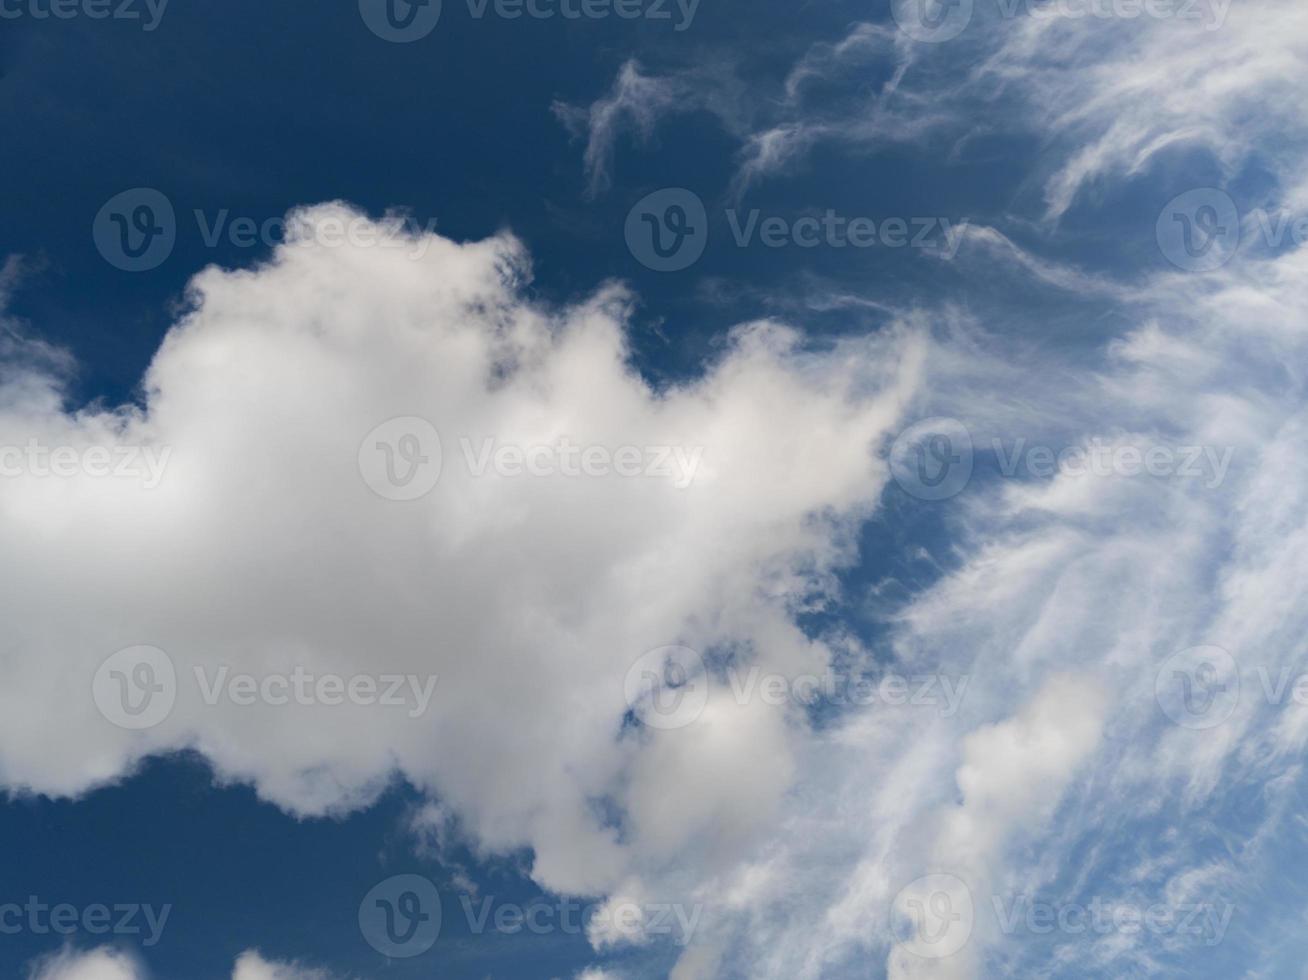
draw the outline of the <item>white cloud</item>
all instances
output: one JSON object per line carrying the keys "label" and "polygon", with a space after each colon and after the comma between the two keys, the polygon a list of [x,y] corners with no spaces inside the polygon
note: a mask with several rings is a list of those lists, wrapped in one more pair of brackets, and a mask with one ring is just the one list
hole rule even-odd
{"label": "white cloud", "polygon": [[[149,369],[143,408],[64,413],[56,381],[25,378],[0,405],[0,444],[144,445],[172,452],[157,489],[119,478],[10,478],[0,508],[8,682],[0,693],[0,773],[9,789],[71,795],[124,775],[144,756],[190,746],[204,753],[223,779],[251,782],[261,796],[299,815],[334,813],[369,804],[397,773],[436,797],[487,849],[533,848],[535,878],[552,889],[596,895],[614,887],[644,861],[673,860],[681,847],[725,856],[739,850],[785,791],[783,771],[744,789],[737,779],[763,750],[775,764],[806,726],[780,710],[729,712],[678,741],[623,732],[625,673],[644,652],[672,643],[727,651],[777,672],[821,669],[831,651],[802,635],[794,616],[832,590],[832,572],[852,558],[852,534],[875,506],[887,472],[875,455],[915,384],[918,343],[907,332],[806,350],[795,332],[767,322],[742,328],[702,377],[655,392],[628,365],[623,329],[627,298],[616,286],[567,311],[538,310],[517,295],[526,260],[511,238],[463,246],[437,239],[420,259],[407,250],[291,244],[257,272],[204,271],[194,282],[195,310],[170,333]],[[459,440],[510,443],[704,448],[694,483],[679,490],[668,478],[474,477]],[[437,674],[431,708],[423,714],[375,705],[205,704],[204,691],[225,664],[231,673]],[[395,416],[424,416],[440,427],[445,463],[437,488],[416,503],[381,499],[361,480],[356,457],[368,430]],[[118,649],[144,644],[166,651],[179,677],[175,710],[155,728],[127,732],[101,718],[89,692],[99,665]],[[593,804],[606,797],[628,813],[634,835],[622,840]],[[666,794],[693,777],[694,805],[667,808]],[[308,214],[309,223],[342,218],[342,208],[328,205]]]}
{"label": "white cloud", "polygon": [[[29,980],[147,980],[148,975],[138,961],[124,953],[104,948],[85,952],[66,950],[38,961],[32,967]],[[247,951],[238,956],[231,980],[333,980],[328,973],[296,964],[281,963],[265,960],[257,951]]]}
{"label": "white cloud", "polygon": [[[56,368],[35,357],[0,385],[0,440],[139,443],[173,447],[166,480],[151,493],[107,480],[14,481],[0,502],[8,686],[0,690],[0,774],[10,788],[70,794],[121,776],[143,755],[189,745],[290,812],[316,814],[366,804],[395,771],[432,795],[432,841],[457,823],[491,851],[532,847],[536,880],[558,890],[704,907],[704,917],[671,976],[707,980],[731,967],[758,979],[865,976],[871,962],[901,976],[984,976],[998,954],[1014,975],[1045,976],[1057,968],[1115,976],[1166,972],[1185,948],[1118,935],[1093,943],[1012,947],[984,920],[956,958],[911,959],[890,929],[891,900],[908,882],[935,871],[966,878],[983,912],[991,894],[1052,892],[1119,902],[1222,900],[1248,893],[1295,810],[1308,721],[1260,696],[1257,669],[1300,671],[1308,651],[1305,357],[1308,353],[1308,252],[1240,256],[1214,274],[1138,276],[1128,287],[1017,246],[999,230],[972,228],[981,263],[1007,263],[1097,316],[1106,303],[1131,325],[1070,353],[1029,345],[953,309],[916,310],[912,328],[812,351],[776,323],[743,328],[702,378],[654,392],[626,365],[624,293],[610,286],[574,310],[537,310],[515,290],[526,260],[510,238],[461,247],[438,240],[421,261],[369,249],[285,249],[277,264],[252,273],[200,275],[197,312],[173,331],[152,366],[141,411],[64,413]],[[980,479],[942,510],[949,540],[926,557],[944,573],[888,615],[881,661],[972,678],[957,717],[880,704],[815,731],[803,715],[715,695],[695,722],[678,731],[624,730],[623,674],[645,650],[679,642],[789,674],[822,668],[845,638],[805,636],[796,614],[836,596],[833,574],[852,558],[852,534],[874,510],[887,477],[874,453],[906,422],[938,414],[964,419],[979,446],[1017,438],[1054,445],[1205,446],[1233,452],[1222,482],[1057,476],[1045,482]],[[1303,8],[1248,2],[1210,42],[1148,23],[1127,43],[1112,23],[1073,39],[1061,24],[1019,27],[977,75],[971,105],[1018,105],[1052,139],[1044,216],[1058,218],[1095,182],[1136,180],[1180,143],[1209,146],[1226,165],[1256,152],[1288,201],[1302,196],[1301,129],[1270,109],[1303,64]],[[164,724],[138,736],[105,724],[86,695],[96,666],[112,650],[140,642],[166,648],[181,672],[216,662],[257,673],[306,662],[318,670],[439,673],[432,713],[416,719],[379,711],[205,707],[191,690]],[[657,481],[472,479],[459,466],[459,435],[516,440],[704,445],[700,478],[681,491]],[[354,471],[358,442],[373,425],[398,414],[430,416],[446,438],[447,472],[430,498],[402,505],[371,497]],[[1239,657],[1246,693],[1223,725],[1200,733],[1170,724],[1154,698],[1159,669],[1175,651],[1215,643]],[[628,100],[644,131],[668,101],[638,78],[598,115],[591,173],[602,173]],[[792,76],[792,97],[850,63],[838,48],[818,50]],[[1209,830],[1249,799],[1267,803],[1236,832]],[[591,934],[597,947],[650,939],[639,925]],[[599,817],[597,800],[621,813],[621,832]]]}
{"label": "white cloud", "polygon": [[298,964],[277,963],[266,960],[256,951],[245,951],[237,960],[231,980],[331,980],[329,974],[324,971],[305,967]]}
{"label": "white cloud", "polygon": [[30,980],[144,980],[145,976],[137,962],[126,954],[107,949],[83,953],[65,951],[43,959],[34,964],[29,975]]}

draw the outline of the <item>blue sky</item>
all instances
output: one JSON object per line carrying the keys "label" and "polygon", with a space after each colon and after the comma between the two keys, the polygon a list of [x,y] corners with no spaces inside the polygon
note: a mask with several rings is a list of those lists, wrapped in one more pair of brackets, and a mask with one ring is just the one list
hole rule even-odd
{"label": "blue sky", "polygon": [[0,692],[0,973],[37,980],[353,980],[428,978],[1242,977],[1303,977],[1303,750],[1308,731],[1303,563],[1308,560],[1304,77],[1308,12],[1271,0],[818,0],[800,4],[641,0],[162,4],[0,0],[0,524],[3,688]]}

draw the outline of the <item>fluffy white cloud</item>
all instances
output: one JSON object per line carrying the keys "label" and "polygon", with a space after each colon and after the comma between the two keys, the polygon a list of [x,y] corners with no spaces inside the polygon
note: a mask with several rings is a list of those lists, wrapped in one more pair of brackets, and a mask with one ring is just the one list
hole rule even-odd
{"label": "fluffy white cloud", "polygon": [[[5,384],[0,401],[0,445],[147,447],[166,465],[152,488],[143,479],[26,473],[6,478],[0,511],[8,681],[0,695],[0,780],[11,789],[72,795],[123,775],[144,755],[192,746],[226,779],[251,782],[262,796],[297,814],[326,814],[369,804],[396,774],[435,796],[488,849],[533,848],[536,879],[555,890],[606,893],[637,866],[696,849],[722,857],[741,848],[785,792],[787,769],[740,782],[761,756],[776,768],[806,725],[788,712],[714,705],[707,721],[682,733],[624,730],[626,673],[644,652],[676,642],[783,673],[822,670],[832,651],[804,635],[794,617],[831,593],[834,571],[852,559],[853,533],[876,505],[887,471],[876,455],[916,383],[921,343],[906,331],[810,350],[796,333],[770,322],[742,327],[702,377],[655,391],[628,365],[624,335],[627,295],[612,285],[571,310],[540,310],[519,297],[526,257],[510,237],[462,246],[433,237],[429,251],[325,244],[310,232],[256,272],[203,271],[193,282],[194,308],[167,337],[149,370],[140,409],[64,411],[58,379],[28,371]],[[411,695],[403,706],[242,703],[225,687],[207,704],[211,686],[247,674],[258,680],[299,670],[308,674],[437,676],[429,707]],[[374,426],[401,415],[431,419],[443,439],[443,466],[437,487],[417,501],[384,500],[360,477],[359,448]],[[699,463],[689,482],[672,475],[566,477],[479,470],[484,439],[496,446],[672,449]],[[110,725],[91,697],[93,677],[110,653],[139,644],[164,650],[176,669],[176,706],[157,726],[135,731]],[[342,206],[324,206],[304,214],[304,230],[351,217]],[[623,835],[602,814],[605,799],[629,815]],[[131,670],[103,681],[111,696],[129,689]],[[667,803],[690,779],[694,799]]]}

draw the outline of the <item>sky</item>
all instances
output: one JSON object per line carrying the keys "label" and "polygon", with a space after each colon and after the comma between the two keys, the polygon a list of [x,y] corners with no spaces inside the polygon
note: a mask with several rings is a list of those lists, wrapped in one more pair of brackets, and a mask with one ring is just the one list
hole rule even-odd
{"label": "sky", "polygon": [[1307,866],[1308,552],[1308,8],[1286,0],[426,0],[228,0],[0,0],[0,665],[0,974],[32,980],[781,980],[1164,977],[1303,980]]}

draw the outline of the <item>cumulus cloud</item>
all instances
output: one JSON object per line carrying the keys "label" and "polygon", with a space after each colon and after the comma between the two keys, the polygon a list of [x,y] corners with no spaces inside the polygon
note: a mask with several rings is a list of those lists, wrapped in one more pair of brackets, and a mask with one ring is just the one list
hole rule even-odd
{"label": "cumulus cloud", "polygon": [[[510,237],[463,246],[433,237],[429,251],[323,244],[316,236],[286,244],[266,267],[250,272],[203,271],[192,283],[193,310],[166,337],[145,379],[143,405],[66,411],[58,378],[24,375],[0,400],[0,443],[49,447],[142,447],[163,469],[156,480],[23,471],[7,480],[0,510],[9,683],[0,695],[0,777],[10,790],[72,795],[127,774],[144,756],[188,747],[203,753],[224,780],[242,781],[295,815],[334,814],[369,804],[397,776],[437,798],[486,849],[532,848],[537,881],[561,892],[605,894],[641,863],[739,850],[785,792],[782,768],[747,790],[732,777],[764,749],[774,765],[806,725],[793,715],[714,703],[704,722],[684,732],[653,733],[630,727],[624,678],[643,653],[673,643],[784,673],[822,669],[833,650],[801,630],[796,617],[823,604],[887,478],[875,449],[899,423],[922,346],[909,331],[809,348],[794,331],[770,322],[743,326],[703,375],[655,391],[629,366],[623,328],[629,297],[612,285],[571,309],[541,310],[519,296],[527,259]],[[395,417],[422,417],[437,426],[444,448],[439,484],[418,501],[385,500],[360,476],[360,447],[375,427]],[[142,645],[164,651],[176,674],[176,705],[156,725],[135,730],[110,723],[91,696],[123,697],[138,667],[101,666],[114,651]],[[557,447],[563,443],[611,452],[632,446],[639,462],[696,460],[693,472],[640,467],[628,476],[537,475],[484,462],[498,448]],[[399,689],[402,705],[305,703],[284,685],[241,704],[242,684],[295,675],[416,679]],[[305,213],[303,228],[350,217],[339,205]],[[666,805],[683,779],[694,779],[694,805]]]}

